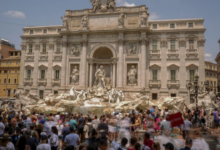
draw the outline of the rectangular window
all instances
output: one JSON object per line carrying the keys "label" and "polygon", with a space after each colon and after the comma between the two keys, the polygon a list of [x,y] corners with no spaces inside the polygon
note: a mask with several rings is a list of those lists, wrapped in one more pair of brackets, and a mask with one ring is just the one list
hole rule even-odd
{"label": "rectangular window", "polygon": [[30,34],[33,34],[33,30],[30,30]]}
{"label": "rectangular window", "polygon": [[214,87],[216,87],[216,81],[214,81]]}
{"label": "rectangular window", "polygon": [[44,95],[44,91],[42,89],[41,91],[40,89],[39,94],[40,99],[43,99]]}
{"label": "rectangular window", "polygon": [[29,53],[32,53],[33,47],[33,45],[31,44],[29,44]]}
{"label": "rectangular window", "polygon": [[43,48],[42,52],[46,52],[46,44],[43,44]]}
{"label": "rectangular window", "polygon": [[7,73],[7,70],[4,70],[4,73]]}
{"label": "rectangular window", "polygon": [[15,78],[14,81],[15,85],[17,82],[17,80]]}
{"label": "rectangular window", "polygon": [[31,77],[31,70],[27,70],[27,79],[30,79]]}
{"label": "rectangular window", "polygon": [[41,70],[41,79],[45,79],[45,70]]}
{"label": "rectangular window", "polygon": [[194,49],[194,40],[189,40],[189,49]]}
{"label": "rectangular window", "polygon": [[59,79],[60,70],[59,72],[59,70],[55,70],[55,79]]}
{"label": "rectangular window", "polygon": [[4,83],[6,83],[6,79],[4,79]]}
{"label": "rectangular window", "polygon": [[153,40],[152,42],[152,46],[153,50],[157,50],[157,40]]}
{"label": "rectangular window", "polygon": [[157,100],[157,93],[152,93],[152,100]]}
{"label": "rectangular window", "polygon": [[10,61],[10,65],[12,65],[12,61]]}
{"label": "rectangular window", "polygon": [[188,27],[191,28],[193,28],[193,23],[188,23]]}
{"label": "rectangular window", "polygon": [[171,76],[171,80],[176,80],[176,70],[170,70]]}
{"label": "rectangular window", "polygon": [[54,95],[58,95],[58,91],[54,91]]}
{"label": "rectangular window", "polygon": [[11,73],[11,70],[9,70],[9,73]]}
{"label": "rectangular window", "polygon": [[176,94],[171,94],[171,97],[176,97]]}
{"label": "rectangular window", "polygon": [[0,67],[1,65],[1,60],[0,62]]}
{"label": "rectangular window", "polygon": [[61,29],[58,29],[58,32],[61,32]]}
{"label": "rectangular window", "polygon": [[18,65],[18,60],[16,60],[16,65]]}
{"label": "rectangular window", "polygon": [[194,81],[195,74],[195,70],[189,70],[190,76],[190,80],[193,81]]}
{"label": "rectangular window", "polygon": [[210,65],[210,69],[212,70],[212,65]]}
{"label": "rectangular window", "polygon": [[151,79],[156,80],[157,80],[157,70],[152,70],[152,73],[153,77],[152,75],[153,78]]}
{"label": "rectangular window", "polygon": [[16,89],[14,89],[14,95],[16,93]]}
{"label": "rectangular window", "polygon": [[15,73],[17,73],[17,70],[15,70]]}
{"label": "rectangular window", "polygon": [[8,79],[8,83],[10,83],[10,79]]}
{"label": "rectangular window", "polygon": [[45,35],[47,33],[47,29],[44,29],[43,32]]}
{"label": "rectangular window", "polygon": [[1,74],[1,69],[0,72]]}
{"label": "rectangular window", "polygon": [[213,82],[211,80],[210,82],[211,86],[213,86]]}
{"label": "rectangular window", "polygon": [[157,29],[157,24],[153,24],[153,29]]}
{"label": "rectangular window", "polygon": [[61,44],[59,42],[57,45],[57,52],[60,52],[61,46]]}
{"label": "rectangular window", "polygon": [[171,40],[170,43],[170,48],[171,50],[175,50],[175,40]]}
{"label": "rectangular window", "polygon": [[175,24],[170,24],[170,28],[175,28]]}
{"label": "rectangular window", "polygon": [[6,65],[8,65],[8,61],[6,61]]}

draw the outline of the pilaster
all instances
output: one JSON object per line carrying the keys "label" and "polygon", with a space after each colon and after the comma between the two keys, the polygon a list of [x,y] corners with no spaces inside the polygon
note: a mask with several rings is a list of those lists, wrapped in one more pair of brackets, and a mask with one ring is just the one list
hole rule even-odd
{"label": "pilaster", "polygon": [[116,72],[118,72],[117,79],[117,86],[118,88],[122,88],[123,86],[123,71],[124,61],[123,57],[124,45],[124,41],[123,39],[119,39],[119,47],[118,51],[119,51],[118,59],[119,57],[118,61],[118,65],[117,63],[118,67],[117,66],[118,71]]}
{"label": "pilaster", "polygon": [[86,85],[86,72],[87,68],[86,65],[87,67],[86,62],[86,55],[88,42],[87,39],[84,39],[81,41],[82,45],[82,49],[80,63],[80,71],[79,84],[80,86],[85,87]]}
{"label": "pilaster", "polygon": [[17,87],[22,89],[24,85],[24,71],[25,73],[24,66],[25,68],[24,64],[26,51],[27,48],[26,44],[21,44],[21,49],[22,47],[21,53],[20,68],[19,84],[19,87]]}
{"label": "pilaster", "polygon": [[62,62],[61,77],[61,87],[65,87],[66,85],[66,69],[67,69],[66,65],[67,57],[66,59],[67,55],[67,50],[68,42],[67,41],[63,41],[62,44]]}

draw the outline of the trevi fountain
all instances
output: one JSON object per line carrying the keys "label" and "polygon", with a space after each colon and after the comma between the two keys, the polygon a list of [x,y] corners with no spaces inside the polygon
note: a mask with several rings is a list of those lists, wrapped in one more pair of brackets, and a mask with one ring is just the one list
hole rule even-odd
{"label": "trevi fountain", "polygon": [[[146,108],[150,109],[154,104],[159,109],[163,109],[166,107],[174,112],[179,111],[181,112],[185,102],[185,98],[179,97],[162,97],[157,101],[150,100],[149,96],[146,93],[145,89],[143,89],[138,93],[134,94],[128,98],[125,97],[123,91],[119,91],[113,88],[110,83],[110,79],[105,77],[105,71],[101,65],[95,72],[95,81],[93,87],[90,89],[82,90],[80,91],[76,90],[74,86],[70,89],[69,93],[64,93],[57,95],[52,94],[48,94],[43,100],[40,100],[39,96],[30,92],[20,91],[16,92],[16,106],[23,106],[23,109],[29,112],[33,111],[49,113],[64,112],[72,113],[77,112],[85,114],[89,113],[93,113],[99,115],[110,113],[116,111],[116,110],[125,113],[137,108],[146,109]],[[198,95],[198,102],[199,106],[202,105],[206,108],[207,111],[211,111],[216,107],[218,107],[213,101],[216,95],[212,92],[201,92],[203,93]],[[128,77],[130,84],[135,84],[136,80],[135,76],[136,70],[132,65],[131,69],[128,73]],[[72,82],[77,83],[78,81],[78,70],[76,67],[71,74]],[[195,108],[195,103],[188,105],[189,108]]]}

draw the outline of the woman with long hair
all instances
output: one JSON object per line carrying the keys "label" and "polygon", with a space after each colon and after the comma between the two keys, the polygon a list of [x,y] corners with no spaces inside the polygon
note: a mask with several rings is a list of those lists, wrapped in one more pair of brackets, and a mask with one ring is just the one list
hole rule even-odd
{"label": "woman with long hair", "polygon": [[161,150],[160,145],[160,143],[158,142],[154,142],[154,144],[153,144],[151,149],[154,150]]}
{"label": "woman with long hair", "polygon": [[51,150],[57,150],[57,149],[59,145],[58,131],[56,127],[57,126],[53,126],[51,129],[52,133],[51,137],[49,139],[51,147]]}

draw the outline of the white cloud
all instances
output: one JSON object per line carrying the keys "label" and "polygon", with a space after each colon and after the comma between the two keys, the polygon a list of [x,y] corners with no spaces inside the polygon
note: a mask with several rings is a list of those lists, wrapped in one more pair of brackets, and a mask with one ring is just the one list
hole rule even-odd
{"label": "white cloud", "polygon": [[116,0],[117,6],[122,6],[131,7],[136,5],[133,3],[129,3],[125,0]]}
{"label": "white cloud", "polygon": [[24,13],[19,11],[14,11],[8,10],[10,11],[4,12],[4,15],[9,16],[14,18],[25,19],[26,17]]}
{"label": "white cloud", "polygon": [[161,17],[157,14],[153,12],[151,12],[149,18],[149,20],[156,20],[160,18]]}
{"label": "white cloud", "polygon": [[212,54],[208,53],[206,53],[205,56],[205,61],[214,62],[215,62],[213,57]]}

